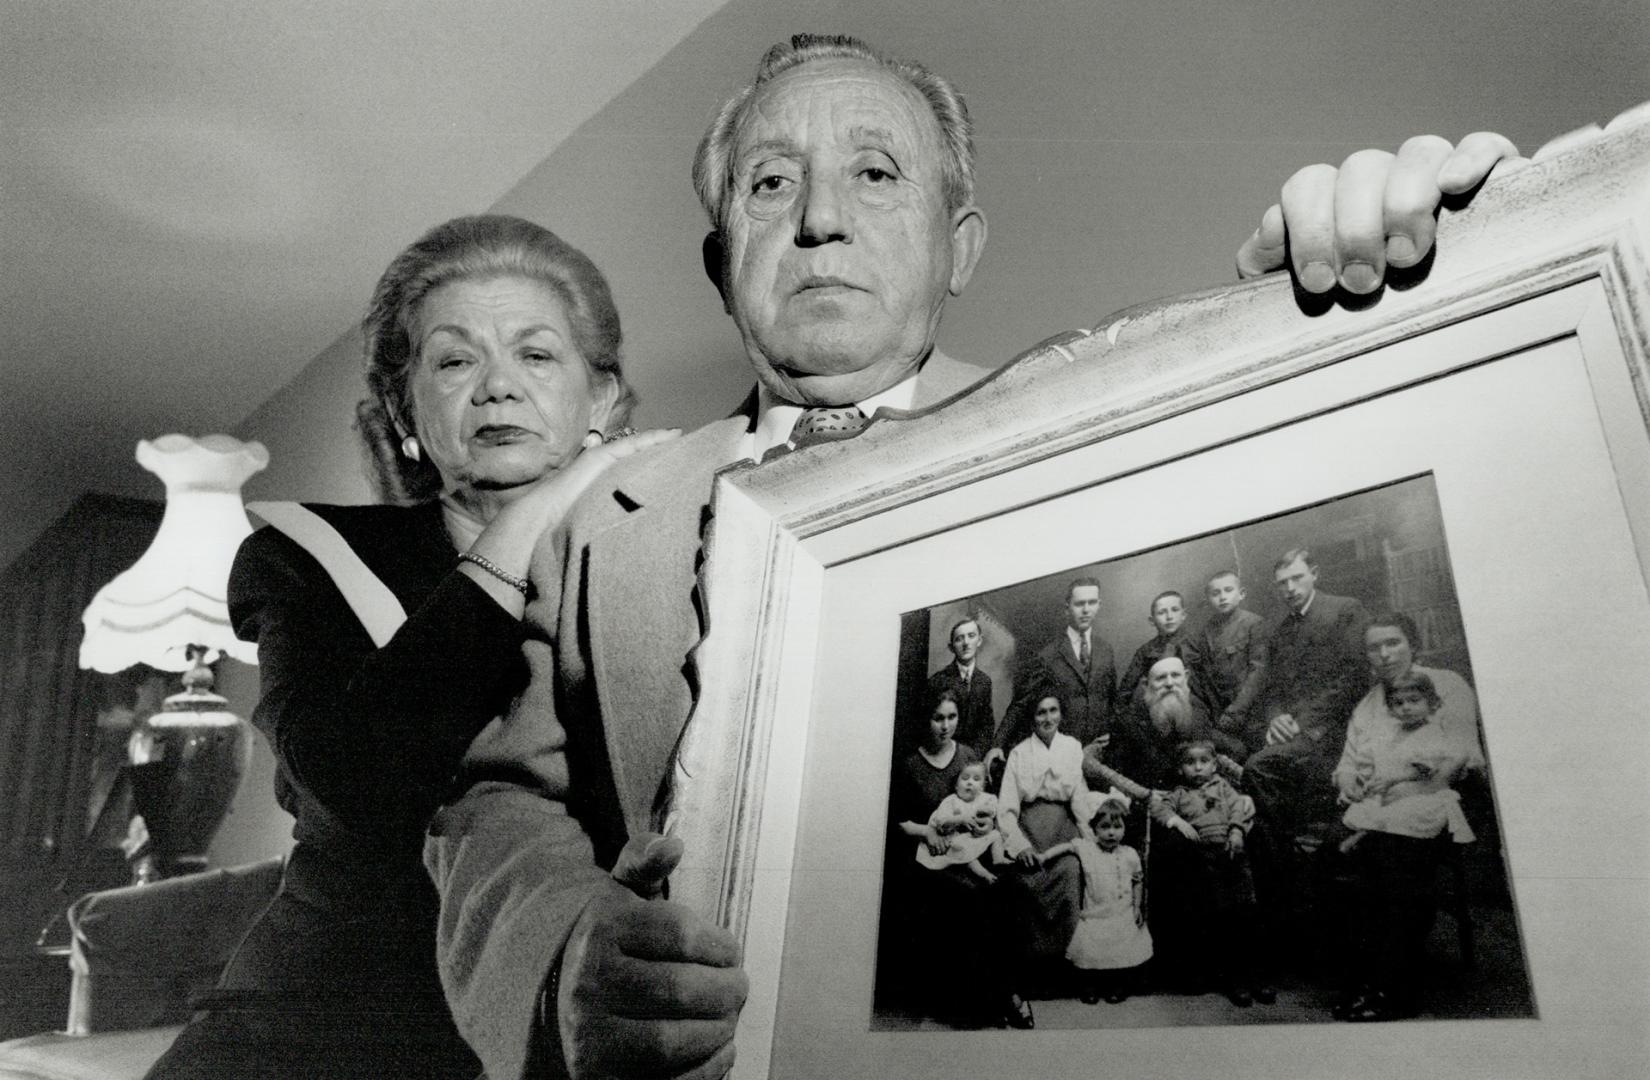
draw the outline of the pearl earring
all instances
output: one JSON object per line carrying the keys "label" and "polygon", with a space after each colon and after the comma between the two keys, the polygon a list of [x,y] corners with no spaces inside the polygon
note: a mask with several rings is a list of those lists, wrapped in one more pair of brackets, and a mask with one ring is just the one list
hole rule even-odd
{"label": "pearl earring", "polygon": [[582,441],[583,448],[588,449],[601,445],[604,441],[603,433],[599,430],[593,428],[588,430],[587,434]]}
{"label": "pearl earring", "polygon": [[404,456],[414,462],[418,462],[420,458],[420,447],[416,436],[408,435],[401,441],[400,448]]}

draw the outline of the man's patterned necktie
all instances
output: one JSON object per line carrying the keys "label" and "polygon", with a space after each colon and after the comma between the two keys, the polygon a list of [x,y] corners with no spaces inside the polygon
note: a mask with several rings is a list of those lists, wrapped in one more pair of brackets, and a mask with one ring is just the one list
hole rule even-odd
{"label": "man's patterned necktie", "polygon": [[794,447],[799,449],[816,443],[846,439],[858,434],[868,424],[868,419],[861,409],[854,405],[838,407],[818,407],[803,409],[792,429],[790,441]]}

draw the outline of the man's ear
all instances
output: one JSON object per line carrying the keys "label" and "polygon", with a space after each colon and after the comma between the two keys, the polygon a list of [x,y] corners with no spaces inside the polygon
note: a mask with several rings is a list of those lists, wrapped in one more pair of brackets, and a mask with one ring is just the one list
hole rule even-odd
{"label": "man's ear", "polygon": [[969,280],[985,246],[988,231],[986,219],[982,211],[970,205],[957,209],[952,216],[952,232],[951,237],[953,264],[948,290],[951,296],[960,296]]}
{"label": "man's ear", "polygon": [[718,231],[713,230],[705,236],[701,246],[702,264],[705,272],[716,288],[722,300],[725,313],[731,314],[727,292],[725,275],[726,267],[726,254],[724,245]]}

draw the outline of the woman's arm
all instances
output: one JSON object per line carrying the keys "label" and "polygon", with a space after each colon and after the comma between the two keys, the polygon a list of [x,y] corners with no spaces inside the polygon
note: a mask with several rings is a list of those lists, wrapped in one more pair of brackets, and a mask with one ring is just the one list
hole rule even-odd
{"label": "woman's arm", "polygon": [[926,845],[931,854],[940,855],[950,848],[950,839],[932,825],[908,821],[896,822],[896,827],[906,835],[919,840]]}
{"label": "woman's arm", "polygon": [[966,819],[957,811],[952,798],[948,797],[935,808],[928,820],[928,827],[938,834],[944,835],[965,830],[968,824]]}
{"label": "woman's arm", "polygon": [[[620,459],[680,436],[679,429],[647,431],[582,449],[570,464],[539,479],[525,494],[504,506],[493,520],[485,526],[467,551],[483,558],[501,570],[525,581],[528,576],[531,559],[541,537],[560,524],[576,501],[605,470]],[[465,563],[458,568],[511,616],[520,620],[525,610],[526,595],[474,563]]]}
{"label": "woman's arm", "polygon": [[1045,864],[1062,855],[1075,852],[1075,844],[1071,841],[1065,841],[1051,846],[1034,855],[1038,865]]}
{"label": "woman's arm", "polygon": [[1358,801],[1367,796],[1366,778],[1373,761],[1368,745],[1367,723],[1373,710],[1384,707],[1384,696],[1378,685],[1357,704],[1348,723],[1340,756],[1332,778],[1338,790],[1341,803],[1348,804]]}
{"label": "woman's arm", "polygon": [[1012,857],[1018,858],[1032,847],[1019,826],[1019,813],[1022,802],[1022,795],[1018,776],[1021,756],[1017,747],[1009,753],[998,797],[998,826],[1004,836],[1006,852]]}
{"label": "woman's arm", "polygon": [[[230,612],[238,635],[259,643],[261,694],[252,720],[270,741],[288,777],[305,794],[350,828],[372,837],[419,844],[425,821],[444,795],[471,739],[504,708],[525,681],[520,624],[467,577],[448,566],[435,587],[382,649],[375,646],[323,568],[295,542],[271,528],[249,536],[237,556],[230,578]],[[432,560],[445,554],[418,550],[410,528],[402,560]]]}

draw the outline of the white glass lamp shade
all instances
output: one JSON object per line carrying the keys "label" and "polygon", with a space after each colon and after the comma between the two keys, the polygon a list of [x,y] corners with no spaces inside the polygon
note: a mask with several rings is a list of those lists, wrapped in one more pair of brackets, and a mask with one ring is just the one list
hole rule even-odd
{"label": "white glass lamp shade", "polygon": [[226,600],[230,566],[239,544],[251,532],[239,491],[245,480],[268,465],[268,452],[260,442],[245,443],[224,434],[196,439],[176,433],[138,443],[135,459],[164,482],[168,498],[159,532],[139,561],[101,589],[81,617],[86,631],[79,653],[79,666],[112,674],[140,662],[162,670],[184,671],[193,666],[185,651],[188,645],[206,646],[208,664],[223,653],[248,663],[256,663],[256,646],[236,639],[229,621]]}

